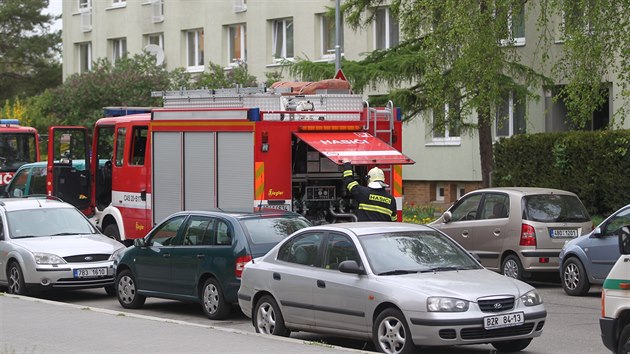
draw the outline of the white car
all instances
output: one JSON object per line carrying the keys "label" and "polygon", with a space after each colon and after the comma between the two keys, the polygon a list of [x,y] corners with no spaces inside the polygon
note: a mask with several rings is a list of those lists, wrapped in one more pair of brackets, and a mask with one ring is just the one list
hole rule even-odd
{"label": "white car", "polygon": [[303,331],[342,336],[373,341],[377,350],[390,354],[413,352],[415,346],[446,346],[489,343],[500,351],[518,351],[527,347],[533,338],[541,335],[546,318],[546,311],[541,298],[533,287],[519,280],[507,277],[486,269],[463,248],[442,232],[423,225],[385,222],[361,222],[315,226],[300,230],[284,240],[263,257],[255,259],[244,267],[238,297],[241,310],[252,319],[256,332],[268,334],[287,336],[293,331]]}
{"label": "white car", "polygon": [[7,286],[9,293],[23,295],[44,290],[57,289],[103,288],[111,295],[115,294],[113,263],[114,256],[125,248],[123,244],[105,236],[76,208],[69,204],[57,200],[41,198],[0,199],[0,286]]}

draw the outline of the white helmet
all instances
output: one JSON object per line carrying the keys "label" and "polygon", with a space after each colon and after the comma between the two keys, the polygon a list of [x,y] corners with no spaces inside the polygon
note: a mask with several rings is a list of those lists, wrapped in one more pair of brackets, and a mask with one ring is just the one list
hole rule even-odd
{"label": "white helmet", "polygon": [[373,167],[368,173],[368,186],[373,188],[384,187],[388,187],[388,185],[384,183],[385,178],[384,173],[380,168],[377,167]]}

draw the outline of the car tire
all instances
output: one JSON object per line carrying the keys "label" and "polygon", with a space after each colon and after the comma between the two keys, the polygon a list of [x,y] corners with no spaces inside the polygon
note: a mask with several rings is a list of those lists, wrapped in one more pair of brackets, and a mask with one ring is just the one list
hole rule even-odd
{"label": "car tire", "polygon": [[112,286],[108,286],[104,287],[104,289],[108,296],[115,296],[116,294],[116,290],[115,285],[110,285]]}
{"label": "car tire", "polygon": [[283,316],[277,303],[272,296],[266,295],[257,300],[253,314],[253,322],[255,327],[256,333],[266,334],[286,337],[290,336],[291,331],[286,328]]}
{"label": "car tire", "polygon": [[526,348],[531,342],[533,338],[522,339],[505,341],[495,342],[491,343],[494,348],[501,352],[517,352],[522,350]]}
{"label": "car tire", "polygon": [[374,323],[372,333],[372,339],[377,350],[378,351],[390,354],[403,354],[415,352],[415,346],[411,337],[411,332],[404,316],[398,309],[388,308],[381,312],[377,317]]}
{"label": "car tire", "polygon": [[116,295],[118,300],[122,307],[129,309],[137,309],[142,307],[146,300],[146,296],[138,294],[137,283],[135,277],[129,269],[120,272],[116,279]]}
{"label": "car tire", "polygon": [[626,354],[630,353],[630,324],[627,324],[621,332],[619,339],[617,353],[620,354]]}
{"label": "car tire", "polygon": [[520,280],[524,280],[524,272],[523,267],[518,256],[511,254],[506,257],[502,262],[501,273],[506,276],[512,278]]}
{"label": "car tire", "polygon": [[587,294],[590,288],[590,284],[584,267],[578,258],[572,257],[564,262],[562,266],[562,278],[561,280],[562,286],[566,294],[573,296],[582,296]]}
{"label": "car tire", "polygon": [[205,282],[201,291],[201,296],[200,298],[203,309],[208,318],[212,320],[223,320],[228,316],[231,310],[231,305],[226,302],[219,282],[213,278],[208,278]]}
{"label": "car tire", "polygon": [[18,263],[14,261],[10,264],[7,272],[8,292],[9,294],[20,295],[28,295],[29,293],[26,287],[24,278],[23,273]]}
{"label": "car tire", "polygon": [[115,224],[108,224],[103,231],[103,234],[109,237],[118,241],[121,241],[120,233],[117,225]]}

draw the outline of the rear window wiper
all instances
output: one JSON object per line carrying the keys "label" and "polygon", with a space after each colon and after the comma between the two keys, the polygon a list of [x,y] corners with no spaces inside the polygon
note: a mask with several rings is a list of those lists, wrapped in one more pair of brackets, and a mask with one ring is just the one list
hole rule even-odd
{"label": "rear window wiper", "polygon": [[409,274],[418,273],[418,271],[416,270],[392,270],[390,271],[383,272],[376,274],[379,275],[396,275]]}

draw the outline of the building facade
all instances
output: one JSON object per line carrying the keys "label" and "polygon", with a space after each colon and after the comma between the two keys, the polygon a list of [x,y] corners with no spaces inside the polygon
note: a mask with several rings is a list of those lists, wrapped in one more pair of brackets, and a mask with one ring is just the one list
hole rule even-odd
{"label": "building facade", "polygon": [[[168,71],[181,67],[191,73],[202,72],[210,61],[227,69],[246,62],[249,73],[264,81],[265,73],[284,70],[283,61],[301,58],[313,61],[334,61],[335,37],[335,19],[326,15],[329,8],[335,7],[335,0],[252,1],[242,0],[69,0],[63,2],[63,77],[90,70],[94,60],[104,57],[114,62],[125,55],[139,53],[145,50],[156,54],[157,63],[164,63]],[[403,132],[403,152],[417,162],[403,168],[405,202],[420,205],[434,203],[447,206],[465,193],[478,188],[482,184],[478,140],[476,135],[464,134],[456,129],[432,129],[433,112],[429,111],[404,125]],[[497,108],[498,116],[493,133],[496,139],[522,133],[566,131],[566,108],[561,100],[553,99],[559,86],[551,89],[534,88],[539,94],[539,100],[522,100],[507,94],[503,106]],[[342,55],[348,60],[360,60],[363,53],[396,45],[400,39],[399,25],[386,6],[378,9],[373,26],[355,31],[343,25]],[[510,22],[513,45],[517,46],[524,61],[535,57],[537,31],[535,6],[528,6]],[[620,96],[620,87],[613,77],[604,77],[604,82],[609,82],[609,101],[593,113],[592,130],[607,126],[615,110],[627,102]],[[559,34],[549,56],[557,55],[563,43]]]}

